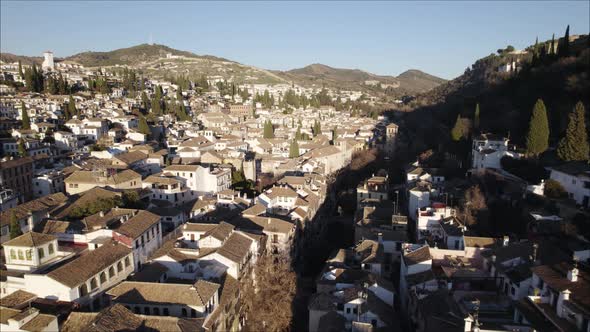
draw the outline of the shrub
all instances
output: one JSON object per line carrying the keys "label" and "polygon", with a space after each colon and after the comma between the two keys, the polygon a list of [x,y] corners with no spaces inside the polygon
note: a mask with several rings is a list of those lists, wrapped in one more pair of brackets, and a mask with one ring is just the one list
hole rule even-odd
{"label": "shrub", "polygon": [[555,199],[567,197],[567,194],[563,186],[558,182],[554,180],[550,179],[545,182],[544,195],[550,198],[557,198]]}

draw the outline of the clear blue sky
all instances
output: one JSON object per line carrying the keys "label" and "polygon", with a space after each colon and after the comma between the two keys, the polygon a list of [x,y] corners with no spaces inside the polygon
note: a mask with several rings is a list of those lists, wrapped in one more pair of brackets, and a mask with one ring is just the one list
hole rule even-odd
{"label": "clear blue sky", "polygon": [[562,37],[567,24],[571,24],[571,34],[587,34],[590,26],[589,18],[590,6],[588,1],[568,2],[506,2],[331,2],[131,2],[121,3],[100,1],[88,2],[26,2],[1,0],[0,51],[24,55],[39,55],[46,49],[53,50],[56,56],[65,56],[84,51],[105,51],[148,42],[151,32],[155,43],[164,44],[177,49],[219,56],[247,64],[270,69],[288,70],[314,63],[320,63],[343,68],[358,68],[379,74],[396,75],[408,69],[414,68],[446,78],[452,78],[460,74],[476,60],[508,44],[520,49],[534,42],[536,35],[541,40],[551,38],[552,33]]}

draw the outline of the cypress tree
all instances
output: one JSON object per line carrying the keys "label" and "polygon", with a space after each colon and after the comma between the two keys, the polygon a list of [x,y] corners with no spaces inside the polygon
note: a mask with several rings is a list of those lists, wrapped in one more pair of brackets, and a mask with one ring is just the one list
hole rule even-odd
{"label": "cypress tree", "polygon": [[24,142],[25,141],[21,138],[18,143],[18,147],[17,145],[19,155],[20,157],[24,157],[28,155],[27,154],[26,148]]}
{"label": "cypress tree", "polygon": [[150,102],[151,103],[145,91],[142,91],[141,98],[142,102],[142,106],[145,111],[149,110],[150,106]]}
{"label": "cypress tree", "polygon": [[266,139],[274,138],[274,129],[271,121],[269,120],[267,120],[264,125],[263,133],[263,137]]}
{"label": "cypress tree", "polygon": [[27,130],[31,128],[30,125],[30,119],[25,105],[24,101],[21,101],[21,111],[22,125],[22,129],[27,129]]}
{"label": "cypress tree", "polygon": [[9,225],[10,239],[13,239],[23,234],[14,210],[12,210],[10,216],[10,223]]}
{"label": "cypress tree", "polygon": [[474,117],[474,127],[475,129],[479,129],[480,123],[480,107],[478,102],[476,105],[476,107]]}
{"label": "cypress tree", "polygon": [[551,56],[555,55],[555,34],[552,35],[552,39],[551,41],[549,53]]}
{"label": "cypress tree", "polygon": [[296,158],[300,156],[299,148],[297,140],[293,139],[295,140],[292,140],[289,150],[289,158]]}
{"label": "cypress tree", "polygon": [[569,25],[568,25],[563,39],[559,46],[558,52],[558,56],[561,57],[568,57],[570,52],[569,37]]}
{"label": "cypress tree", "polygon": [[78,114],[78,112],[76,108],[75,102],[72,96],[73,95],[70,95],[68,105],[68,112],[70,117],[77,116]]}
{"label": "cypress tree", "polygon": [[141,133],[149,136],[151,132],[148,124],[146,118],[142,115],[139,116],[138,131]]}
{"label": "cypress tree", "polygon": [[24,72],[22,66],[21,60],[19,60],[18,63],[18,68],[19,74],[22,79],[24,79]]}
{"label": "cypress tree", "polygon": [[578,102],[573,110],[569,115],[569,120],[565,136],[560,141],[558,145],[557,152],[559,158],[565,161],[581,161],[588,160],[589,156],[589,150],[588,137],[585,124],[585,110],[582,103]]}
{"label": "cypress tree", "polygon": [[453,141],[458,141],[462,139],[464,135],[465,130],[464,125],[464,123],[460,116],[461,115],[458,115],[454,126],[451,131],[451,137]]}
{"label": "cypress tree", "polygon": [[534,107],[529,126],[528,132],[526,136],[526,150],[528,154],[537,156],[546,151],[549,145],[549,127],[546,109],[544,102],[540,99],[538,99]]}

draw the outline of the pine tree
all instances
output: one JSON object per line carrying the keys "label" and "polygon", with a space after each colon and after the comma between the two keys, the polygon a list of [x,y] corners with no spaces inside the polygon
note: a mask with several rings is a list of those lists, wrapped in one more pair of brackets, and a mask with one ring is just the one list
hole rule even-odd
{"label": "pine tree", "polygon": [[31,128],[30,125],[30,119],[24,101],[21,101],[21,112],[22,128],[27,130]]}
{"label": "pine tree", "polygon": [[14,210],[12,210],[10,216],[10,223],[9,225],[10,239],[13,239],[23,234],[19,223],[16,214]]}
{"label": "pine tree", "polygon": [[18,68],[19,74],[22,79],[24,79],[24,73],[21,61],[19,59],[18,64]]}
{"label": "pine tree", "polygon": [[585,123],[585,110],[582,103],[578,102],[573,110],[569,115],[569,120],[565,136],[560,141],[558,145],[557,152],[559,158],[565,161],[581,161],[588,160],[590,151]]}
{"label": "pine tree", "polygon": [[454,141],[458,141],[462,139],[465,133],[464,122],[460,116],[459,114],[456,120],[456,121],[456,122],[454,126],[451,131],[451,137]]}
{"label": "pine tree", "polygon": [[540,99],[538,99],[534,107],[530,122],[529,129],[526,138],[526,150],[529,155],[537,156],[546,151],[549,145],[549,127],[546,109],[544,102]]}
{"label": "pine tree", "polygon": [[476,107],[474,117],[474,127],[475,129],[479,129],[480,123],[480,107],[478,102],[476,105]]}
{"label": "pine tree", "polygon": [[146,118],[142,115],[140,115],[139,118],[138,127],[138,131],[141,133],[149,136],[151,132],[148,124]]}
{"label": "pine tree", "polygon": [[298,144],[297,140],[294,139],[291,143],[289,150],[289,158],[295,158],[299,157],[300,153]]}

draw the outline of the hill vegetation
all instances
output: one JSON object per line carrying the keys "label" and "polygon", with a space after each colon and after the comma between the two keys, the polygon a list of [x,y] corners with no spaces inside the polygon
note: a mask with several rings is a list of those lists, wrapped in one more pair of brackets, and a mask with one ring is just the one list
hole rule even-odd
{"label": "hill vegetation", "polygon": [[[451,130],[459,118],[474,123],[476,107],[479,103],[478,128],[468,132],[465,138],[478,132],[490,132],[510,137],[512,143],[525,146],[531,118],[536,100],[541,99],[545,104],[549,127],[549,146],[554,147],[565,134],[569,115],[580,100],[587,108],[590,103],[590,76],[590,53],[588,36],[584,35],[570,42],[568,55],[558,55],[557,44],[562,44],[564,39],[557,41],[548,41],[529,46],[527,54],[510,52],[510,46],[486,57],[478,60],[459,77],[418,96],[398,110],[408,113],[402,118],[411,135],[408,139],[412,152],[452,145]],[[518,63],[517,69],[506,72],[499,71],[499,67],[513,62]],[[552,50],[550,45],[555,45]]]}

